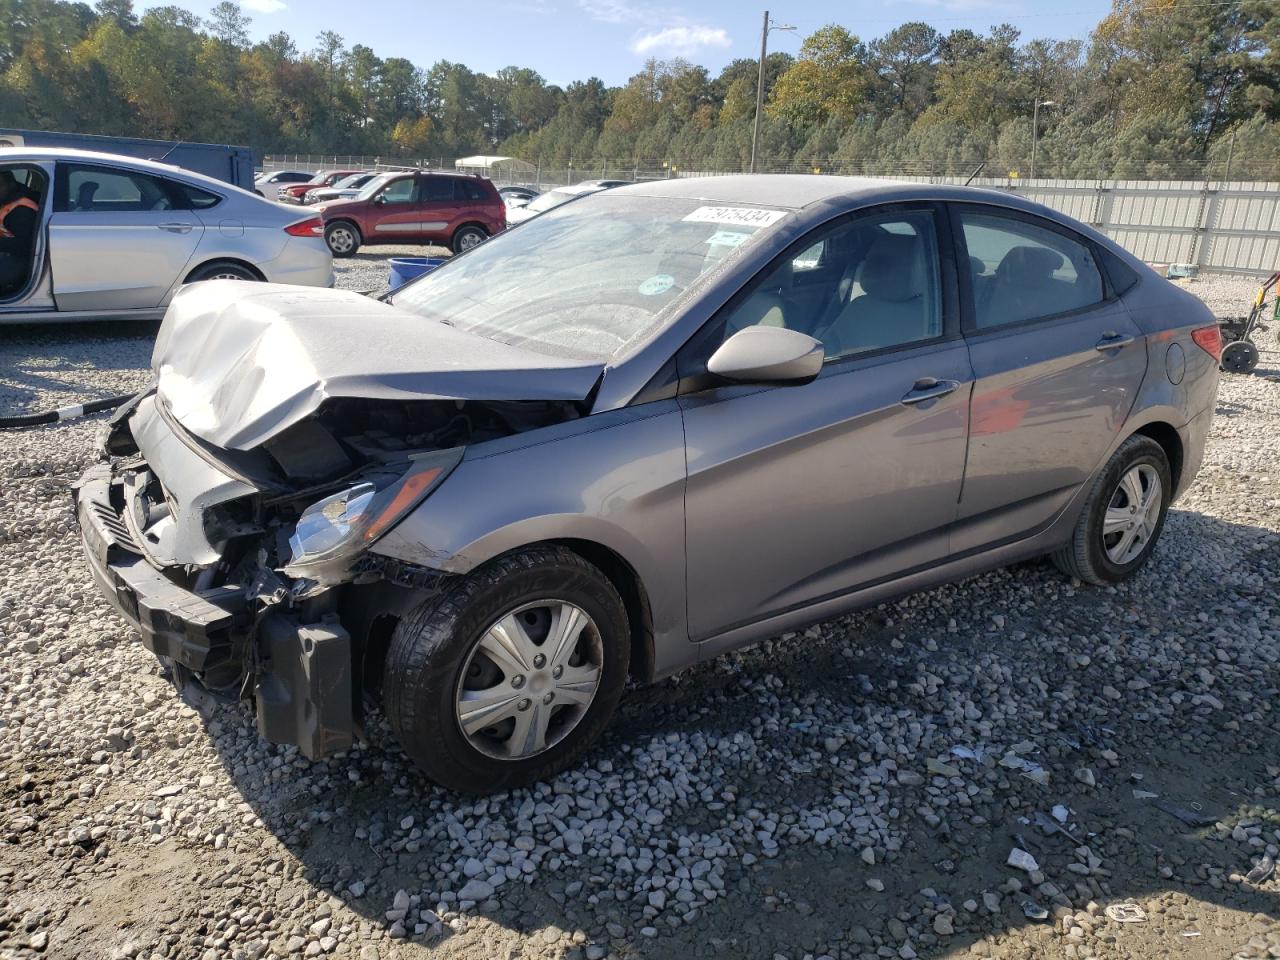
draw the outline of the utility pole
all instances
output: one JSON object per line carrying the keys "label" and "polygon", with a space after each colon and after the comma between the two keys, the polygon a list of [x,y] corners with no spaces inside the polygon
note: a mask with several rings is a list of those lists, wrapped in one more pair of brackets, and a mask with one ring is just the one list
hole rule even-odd
{"label": "utility pole", "polygon": [[1029,179],[1034,179],[1037,155],[1039,126],[1038,121],[1038,111],[1041,106],[1052,107],[1056,105],[1054,101],[1048,100],[1044,101],[1040,101],[1037,95],[1033,110],[1033,129],[1032,150]]}
{"label": "utility pole", "polygon": [[770,29],[788,31],[797,29],[794,26],[771,24],[767,9],[763,15],[760,56],[759,60],[757,93],[751,149],[750,173],[756,173],[757,167],[757,155],[759,131],[763,106],[765,67],[767,52],[767,39]]}

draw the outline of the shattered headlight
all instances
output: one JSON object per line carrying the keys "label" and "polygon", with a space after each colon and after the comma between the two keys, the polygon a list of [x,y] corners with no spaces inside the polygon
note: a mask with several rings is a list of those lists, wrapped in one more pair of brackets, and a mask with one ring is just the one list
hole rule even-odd
{"label": "shattered headlight", "polygon": [[283,572],[294,577],[316,577],[318,569],[340,561],[343,566],[401,519],[439,484],[461,460],[464,448],[460,447],[412,458],[409,469],[399,479],[380,490],[372,482],[364,482],[312,504],[303,511],[289,540],[291,557]]}

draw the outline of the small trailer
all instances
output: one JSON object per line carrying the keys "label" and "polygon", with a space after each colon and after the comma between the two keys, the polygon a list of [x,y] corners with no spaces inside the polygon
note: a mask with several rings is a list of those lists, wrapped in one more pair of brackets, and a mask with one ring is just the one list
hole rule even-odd
{"label": "small trailer", "polygon": [[120,155],[142,159],[159,161],[206,175],[253,192],[255,159],[253,151],[246,147],[214,144],[17,129],[0,127],[0,147],[68,148]]}

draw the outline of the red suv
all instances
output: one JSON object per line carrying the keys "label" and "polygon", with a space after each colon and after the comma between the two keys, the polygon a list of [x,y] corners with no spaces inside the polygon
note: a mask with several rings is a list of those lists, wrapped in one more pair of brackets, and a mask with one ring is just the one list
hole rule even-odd
{"label": "red suv", "polygon": [[334,185],[339,181],[362,171],[358,170],[321,170],[312,179],[304,183],[294,183],[281,186],[277,192],[277,199],[284,202],[293,203],[301,203],[304,196],[310,190]]}
{"label": "red suv", "polygon": [[349,257],[365,244],[436,244],[450,247],[455,252],[462,252],[506,228],[505,203],[491,182],[481,177],[427,173],[387,174],[370,182],[356,198],[320,204],[314,208],[323,219],[325,239],[334,257]]}

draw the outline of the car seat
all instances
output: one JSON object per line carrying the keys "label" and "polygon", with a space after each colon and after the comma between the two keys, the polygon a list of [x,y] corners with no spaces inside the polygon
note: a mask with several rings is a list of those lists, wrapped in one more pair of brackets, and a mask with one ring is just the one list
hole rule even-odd
{"label": "car seat", "polygon": [[1067,261],[1061,254],[1047,247],[1025,245],[1011,248],[1001,260],[986,291],[985,302],[978,302],[977,319],[979,327],[994,326],[1017,322],[1055,311],[1047,307],[1046,300],[1051,302],[1057,287],[1054,275]]}
{"label": "car seat", "polygon": [[72,209],[75,211],[80,212],[92,210],[94,199],[99,188],[99,183],[92,181],[84,181],[78,188],[75,202]]}
{"label": "car seat", "polygon": [[844,355],[929,338],[938,333],[932,329],[925,296],[926,286],[924,249],[920,237],[886,233],[874,240],[855,273],[856,283],[863,293],[848,301],[822,336],[827,356]]}

